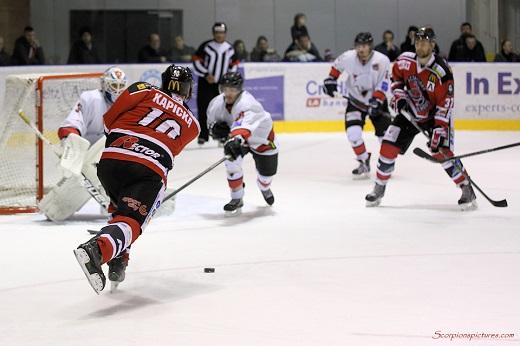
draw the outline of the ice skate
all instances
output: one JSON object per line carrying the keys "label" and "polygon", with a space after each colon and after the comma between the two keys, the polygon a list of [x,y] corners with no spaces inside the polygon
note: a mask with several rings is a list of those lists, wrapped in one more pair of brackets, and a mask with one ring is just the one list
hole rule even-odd
{"label": "ice skate", "polygon": [[108,278],[111,284],[110,292],[115,292],[118,286],[125,278],[125,271],[128,264],[129,256],[128,252],[125,251],[123,254],[109,261],[108,264],[109,269],[108,274]]}
{"label": "ice skate", "polygon": [[365,160],[356,160],[359,162],[359,166],[353,170],[352,169],[353,179],[356,180],[369,179],[370,169],[370,161],[371,153],[368,153],[368,158]]}
{"label": "ice skate", "polygon": [[74,253],[78,262],[94,291],[98,294],[104,289],[106,283],[106,279],[101,267],[102,261],[102,257],[97,241],[97,237],[94,237],[87,242],[78,246],[78,248],[74,250]]}
{"label": "ice skate", "polygon": [[261,191],[264,198],[264,199],[269,206],[273,205],[274,201],[274,196],[271,190],[269,189],[267,190],[263,190]]}
{"label": "ice skate", "polygon": [[241,213],[241,209],[243,206],[243,201],[240,197],[240,199],[233,199],[228,203],[224,206],[224,210],[226,213],[226,215],[230,215],[228,216],[235,215]]}
{"label": "ice skate", "polygon": [[366,201],[366,206],[369,207],[374,207],[378,206],[381,202],[381,200],[384,195],[386,187],[386,185],[382,185],[375,183],[373,191],[366,195],[365,199]]}
{"label": "ice skate", "polygon": [[471,184],[467,183],[469,184],[461,185],[462,194],[458,202],[459,205],[463,211],[475,210],[477,207],[476,196],[472,187]]}

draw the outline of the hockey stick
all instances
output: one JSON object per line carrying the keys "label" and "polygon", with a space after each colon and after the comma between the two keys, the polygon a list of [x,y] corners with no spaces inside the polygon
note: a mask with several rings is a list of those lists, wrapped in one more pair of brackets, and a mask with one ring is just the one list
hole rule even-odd
{"label": "hockey stick", "polygon": [[222,163],[230,158],[230,157],[227,155],[217,161],[196,176],[168,195],[163,199],[163,203],[173,197],[181,191],[206,174],[218,166]]}
{"label": "hockey stick", "polygon": [[[379,113],[383,116],[392,120],[393,118],[392,114],[390,112],[380,111]],[[344,95],[340,95],[345,99],[347,99],[347,100],[352,102],[355,106],[356,102],[352,101],[353,100],[349,97]],[[356,107],[356,108],[360,109],[357,107]],[[359,100],[358,102],[360,103]]]}
{"label": "hockey stick", "polygon": [[511,148],[516,146],[520,146],[520,142],[510,144],[496,147],[482,150],[465,154],[460,155],[442,159],[441,160],[437,160],[420,148],[415,148],[413,152],[418,156],[437,163],[442,163],[453,160],[474,156],[488,153],[505,149]]}
{"label": "hockey stick", "polygon": [[[18,113],[19,117],[31,128],[40,140],[42,140],[45,144],[49,145],[53,152],[59,157],[63,154],[59,147],[52,143],[36,126],[25,114],[21,108]],[[82,172],[83,183],[89,194],[107,211],[110,201],[105,198],[86,176]]]}
{"label": "hockey stick", "polygon": [[[465,171],[463,168],[458,165],[457,161],[454,161],[454,163],[459,170],[466,179],[468,179],[469,183],[477,189],[483,197],[489,201],[493,206],[498,207],[508,207],[507,199],[499,200],[494,200],[484,193],[484,192],[471,178]],[[401,113],[419,132],[423,133],[424,136],[429,139],[430,137],[426,130],[422,129],[413,118],[411,114],[405,110],[401,110],[400,114]],[[448,161],[452,159],[449,157]],[[440,161],[435,160],[436,163]],[[413,151],[416,153],[416,150]],[[424,157],[419,155],[417,156]]]}

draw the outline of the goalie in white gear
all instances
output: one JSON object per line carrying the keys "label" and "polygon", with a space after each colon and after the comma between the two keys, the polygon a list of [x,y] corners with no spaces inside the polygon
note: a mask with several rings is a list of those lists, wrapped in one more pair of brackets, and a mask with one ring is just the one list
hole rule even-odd
{"label": "goalie in white gear", "polygon": [[386,96],[390,86],[389,73],[390,60],[383,54],[373,50],[373,38],[369,32],[361,32],[355,38],[355,49],[349,50],[340,55],[334,62],[328,77],[324,81],[323,92],[334,98],[337,91],[337,80],[343,73],[347,74],[346,85],[348,96],[348,104],[345,114],[345,124],[347,136],[359,163],[358,167],[352,171],[354,179],[368,178],[370,170],[370,155],[365,146],[362,134],[367,114],[375,128],[375,135],[381,140],[391,121],[388,111],[388,104]]}
{"label": "goalie in white gear", "polygon": [[[101,89],[90,90],[83,92],[71,111],[59,128],[58,133],[63,149],[60,165],[64,170],[64,176],[50,192],[46,194],[39,204],[39,208],[51,221],[64,221],[83,206],[92,196],[93,190],[84,185],[84,181],[89,181],[97,191],[103,195],[99,200],[109,200],[103,190],[97,175],[97,170],[96,166],[99,161],[105,143],[103,116],[108,109],[122,92],[127,88],[127,78],[123,70],[118,67],[110,67],[103,74],[101,78]],[[103,209],[107,209],[108,205],[102,205]]]}
{"label": "goalie in white gear", "polygon": [[243,205],[244,188],[242,164],[244,155],[251,151],[257,171],[257,184],[267,204],[271,206],[274,202],[274,197],[270,188],[273,176],[277,173],[278,157],[278,148],[275,137],[271,115],[263,107],[251,94],[243,89],[243,79],[239,72],[227,72],[221,79],[219,83],[220,94],[211,101],[208,107],[208,126],[212,137],[217,140],[225,139],[224,150],[229,159],[225,161],[228,182],[231,192],[231,201],[223,207],[226,212],[233,212],[239,210]]}

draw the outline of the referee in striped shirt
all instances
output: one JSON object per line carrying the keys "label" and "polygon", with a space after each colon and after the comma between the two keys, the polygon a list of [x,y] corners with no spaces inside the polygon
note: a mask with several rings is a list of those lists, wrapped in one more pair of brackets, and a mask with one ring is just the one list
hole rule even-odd
{"label": "referee in striped shirt", "polygon": [[239,63],[232,45],[226,41],[227,28],[225,23],[216,22],[213,26],[212,30],[213,34],[213,39],[205,42],[200,45],[193,57],[193,63],[195,74],[199,76],[198,81],[197,102],[199,122],[201,126],[201,131],[198,140],[198,144],[203,144],[209,140],[209,132],[207,124],[207,108],[211,100],[215,97],[219,95],[218,84],[221,77],[226,73],[231,71],[236,72]]}

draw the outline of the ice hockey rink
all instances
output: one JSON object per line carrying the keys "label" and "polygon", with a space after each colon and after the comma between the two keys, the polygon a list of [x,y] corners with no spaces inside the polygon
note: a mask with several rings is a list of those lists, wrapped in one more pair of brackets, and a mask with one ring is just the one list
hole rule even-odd
{"label": "ice hockey rink", "polygon": [[[349,172],[356,164],[344,133],[280,135],[280,164],[273,185],[276,203],[267,208],[256,186],[252,158],[245,159],[246,204],[241,215],[225,217],[221,208],[229,199],[224,169],[222,165],[178,195],[174,214],[155,218],[134,245],[126,280],[113,295],[107,288],[98,296],[92,291],[71,251],[90,237],[86,230],[100,228],[105,221],[96,215],[99,208],[91,202],[67,224],[54,225],[39,215],[0,216],[0,345],[373,345],[520,345],[520,171],[519,149],[504,150],[463,160],[471,176],[494,199],[508,199],[509,208],[495,208],[478,194],[479,210],[461,213],[456,203],[460,193],[441,168],[410,153],[399,159],[380,208],[365,208],[364,195],[372,189],[372,181],[353,181]],[[169,185],[176,188],[221,157],[222,149],[212,144],[202,148],[192,145],[176,161]],[[457,132],[456,153],[463,153],[519,141],[519,132]],[[438,333],[470,333],[515,334],[513,339],[438,338]],[[368,148],[377,156],[378,146],[372,134],[366,134]],[[412,146],[424,146],[424,138],[417,137]],[[204,273],[204,267],[215,267],[215,273]]]}

